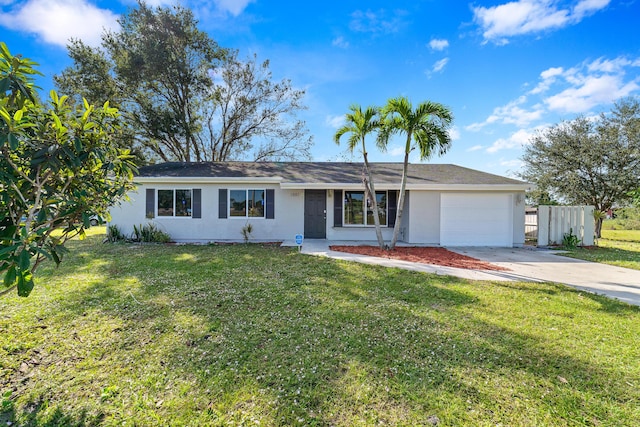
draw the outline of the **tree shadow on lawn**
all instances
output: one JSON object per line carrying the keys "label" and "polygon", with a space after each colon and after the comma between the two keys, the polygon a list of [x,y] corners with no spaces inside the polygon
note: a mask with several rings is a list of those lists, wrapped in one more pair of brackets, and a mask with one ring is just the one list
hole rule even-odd
{"label": "tree shadow on lawn", "polygon": [[[101,413],[107,423],[126,421],[170,423],[179,413],[193,423],[210,424],[249,421],[253,416],[268,424],[343,424],[385,422],[392,424],[427,424],[431,415],[448,424],[500,422],[514,424],[545,418],[559,424],[591,415],[594,419],[607,417],[611,400],[634,399],[620,381],[624,374],[572,357],[538,337],[478,317],[493,314],[470,289],[470,282],[458,279],[310,257],[280,249],[201,247],[145,247],[129,250],[124,246],[106,250],[95,272],[104,279],[62,296],[44,316],[67,315],[72,328],[86,327],[87,334],[74,350],[84,358],[29,377],[21,388],[32,397],[20,405],[15,416],[27,425],[59,425],[36,422],[38,411]],[[93,406],[66,401],[62,389],[38,390],[38,380],[48,376],[71,388],[100,400],[100,391],[109,386],[119,390],[117,396]],[[47,345],[52,354],[68,338],[49,329]],[[68,381],[69,372],[92,369],[98,372],[88,380]],[[91,327],[113,324],[107,335],[90,336]],[[67,418],[69,424],[82,425],[82,418]],[[540,297],[527,295],[532,304],[541,303]],[[569,406],[568,414],[554,412]],[[541,296],[555,298],[553,294],[542,292]]]}

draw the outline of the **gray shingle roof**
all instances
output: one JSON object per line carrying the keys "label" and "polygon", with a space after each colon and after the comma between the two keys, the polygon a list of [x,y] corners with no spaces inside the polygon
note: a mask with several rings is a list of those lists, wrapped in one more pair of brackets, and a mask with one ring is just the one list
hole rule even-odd
{"label": "gray shingle roof", "polygon": [[[358,185],[362,183],[363,163],[335,162],[195,162],[190,163],[180,162],[168,162],[140,168],[138,176],[148,178],[267,178],[281,178],[281,184],[335,184]],[[528,185],[521,181],[450,164],[409,164],[408,185]],[[402,163],[371,163],[376,185],[399,185],[402,173]]]}

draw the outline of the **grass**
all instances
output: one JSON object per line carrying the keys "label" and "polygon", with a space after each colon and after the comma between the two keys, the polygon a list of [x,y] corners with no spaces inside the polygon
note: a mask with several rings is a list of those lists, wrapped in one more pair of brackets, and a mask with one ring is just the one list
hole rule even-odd
{"label": "grass", "polygon": [[12,296],[0,299],[0,422],[24,426],[54,426],[175,425],[182,426],[271,425],[354,426],[387,425],[631,426],[640,424],[639,308],[555,284],[478,282],[307,256],[293,250],[253,245],[217,246],[167,246],[100,243],[103,236],[96,234],[83,241],[70,241],[71,252],[60,268],[42,267],[34,293],[27,300]]}
{"label": "grass", "polygon": [[640,270],[640,230],[610,230],[602,229],[602,238],[597,240],[598,247],[588,248],[577,248],[566,253],[564,255],[584,260],[603,263],[633,269]]}

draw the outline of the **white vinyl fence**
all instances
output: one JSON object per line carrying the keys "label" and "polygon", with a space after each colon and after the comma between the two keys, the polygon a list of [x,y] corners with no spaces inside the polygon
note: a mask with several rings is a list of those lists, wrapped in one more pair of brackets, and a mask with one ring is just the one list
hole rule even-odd
{"label": "white vinyl fence", "polygon": [[579,238],[581,246],[594,246],[595,224],[593,214],[594,210],[594,206],[538,206],[538,246],[561,245],[565,235],[571,233]]}
{"label": "white vinyl fence", "polygon": [[538,232],[538,220],[537,207],[525,207],[525,240],[537,240]]}

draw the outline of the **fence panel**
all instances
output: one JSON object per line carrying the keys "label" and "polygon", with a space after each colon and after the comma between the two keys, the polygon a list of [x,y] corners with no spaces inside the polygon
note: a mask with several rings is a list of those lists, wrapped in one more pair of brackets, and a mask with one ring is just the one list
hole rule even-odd
{"label": "fence panel", "polygon": [[579,238],[581,246],[590,246],[594,244],[595,223],[593,216],[594,206],[538,206],[538,246],[561,245],[566,234],[571,233]]}
{"label": "fence panel", "polygon": [[538,219],[537,208],[526,208],[525,213],[525,240],[536,240],[538,236],[538,230],[537,223]]}

